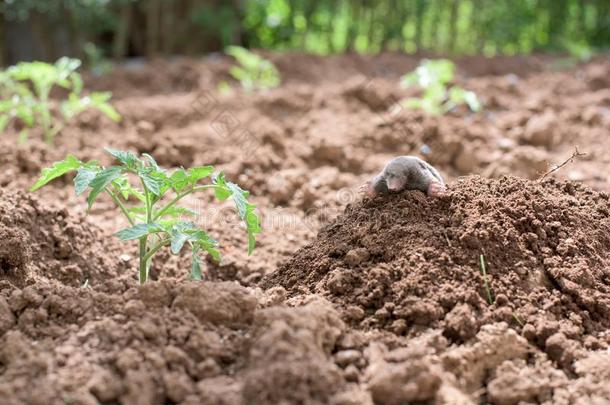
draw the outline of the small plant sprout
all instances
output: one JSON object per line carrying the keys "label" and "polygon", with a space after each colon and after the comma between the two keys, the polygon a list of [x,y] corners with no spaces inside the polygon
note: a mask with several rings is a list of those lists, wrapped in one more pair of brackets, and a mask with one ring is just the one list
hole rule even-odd
{"label": "small plant sprout", "polygon": [[520,317],[516,312],[513,312],[512,316],[519,325],[519,326],[523,327],[524,326],[524,322],[523,321]]}
{"label": "small plant sprout", "polygon": [[[86,95],[82,95],[83,85],[82,78],[76,71],[81,63],[78,59],[60,58],[54,65],[42,62],[23,62],[0,72],[0,131],[1,133],[12,120],[19,120],[26,128],[22,130],[19,136],[20,141],[26,140],[29,134],[29,129],[37,127],[41,129],[43,138],[48,144],[52,144],[56,135],[60,132],[69,121],[87,109],[97,109],[114,121],[119,121],[121,117],[109,102],[111,94],[107,92],[93,92]],[[60,87],[68,91],[67,98],[58,103],[58,109],[50,98],[51,90],[56,87]]]}
{"label": "small plant sprout", "polygon": [[483,277],[484,284],[489,305],[492,305],[495,301],[493,297],[487,274],[486,267],[485,259],[483,254],[480,254],[479,259],[480,270]]}
{"label": "small plant sprout", "polygon": [[[129,222],[130,226],[116,233],[119,238],[126,241],[139,240],[139,281],[144,284],[148,277],[152,257],[162,248],[169,247],[173,254],[178,254],[186,244],[190,247],[192,259],[191,273],[192,279],[201,280],[200,254],[206,252],[216,261],[220,260],[220,254],[217,248],[218,243],[193,222],[181,218],[194,215],[193,211],[179,205],[181,200],[192,193],[205,190],[213,190],[217,199],[223,201],[232,198],[236,206],[239,217],[244,222],[248,238],[248,254],[251,254],[255,246],[255,235],[261,232],[260,222],[255,210],[255,206],[247,201],[249,193],[237,185],[226,180],[222,172],[213,175],[215,169],[211,166],[203,166],[186,169],[181,168],[169,172],[158,166],[152,156],[145,154],[140,158],[130,152],[106,149],[119,163],[113,166],[102,167],[95,160],[85,163],[70,155],[65,160],[57,162],[50,168],[43,169],[41,176],[29,191],[35,191],[54,179],[75,170],[74,186],[77,196],[88,190],[87,202],[89,209],[100,194],[107,193]],[[140,202],[134,206],[127,203],[134,200]],[[200,184],[203,179],[211,180],[206,184]],[[132,179],[137,183],[137,187],[131,184]]]}
{"label": "small plant sprout", "polygon": [[281,83],[279,72],[272,62],[244,48],[237,46],[228,46],[225,53],[235,58],[239,65],[234,66],[230,69],[230,73],[233,78],[240,82],[241,86],[247,91],[260,90],[265,90],[277,87]]}
{"label": "small plant sprout", "polygon": [[403,101],[403,105],[410,108],[422,109],[427,112],[435,115],[439,115],[447,112],[463,104],[467,105],[471,111],[476,112],[481,109],[481,104],[477,96],[474,92],[465,90],[459,86],[455,85],[449,87],[449,83],[454,79],[455,64],[447,59],[440,59],[438,60],[425,60],[412,72],[405,75],[401,78],[401,85],[404,87],[419,86],[422,90],[422,95],[418,98],[408,98]]}

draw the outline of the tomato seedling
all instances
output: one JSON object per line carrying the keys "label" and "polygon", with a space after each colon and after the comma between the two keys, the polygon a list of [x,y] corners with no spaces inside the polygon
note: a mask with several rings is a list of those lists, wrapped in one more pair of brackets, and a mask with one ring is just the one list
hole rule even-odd
{"label": "tomato seedling", "polygon": [[[54,65],[42,62],[23,62],[8,68],[0,73],[0,131],[1,133],[12,120],[18,120],[26,127],[30,129],[38,127],[42,129],[43,139],[49,144],[53,144],[54,138],[65,126],[73,118],[88,109],[97,109],[114,121],[119,121],[121,117],[109,102],[112,93],[106,92],[93,92],[86,95],[82,95],[83,85],[82,78],[76,71],[82,63],[78,59],[60,58]],[[58,110],[54,111],[53,104],[49,97],[53,87],[59,87],[65,89],[69,92],[66,99],[60,102]],[[26,140],[29,134],[28,129],[23,129],[19,136],[20,140]]]}
{"label": "tomato seedling", "polygon": [[449,83],[454,79],[455,64],[447,59],[439,59],[437,60],[425,60],[412,72],[405,75],[401,78],[401,83],[403,87],[419,86],[422,90],[422,95],[418,98],[408,98],[403,101],[403,105],[409,108],[422,109],[427,112],[435,115],[439,115],[449,111],[460,105],[465,104],[469,107],[471,111],[476,112],[481,109],[481,103],[477,96],[474,92],[466,90],[459,86],[455,85],[449,87]]}
{"label": "tomato seedling", "polygon": [[[54,163],[52,167],[43,169],[41,176],[29,191],[35,191],[53,180],[67,173],[75,171],[74,186],[77,196],[88,190],[87,200],[89,209],[100,194],[107,193],[126,218],[130,226],[116,233],[119,238],[126,241],[139,240],[139,281],[144,284],[148,278],[151,260],[155,253],[168,246],[173,254],[178,254],[186,244],[190,247],[192,259],[191,274],[194,279],[201,280],[200,252],[208,252],[216,261],[220,260],[220,254],[217,249],[218,243],[193,222],[181,218],[197,214],[189,209],[178,205],[181,200],[192,193],[205,190],[213,190],[217,199],[221,201],[231,198],[234,202],[239,216],[245,225],[248,237],[248,254],[251,254],[255,246],[255,235],[261,232],[260,222],[255,210],[255,206],[247,201],[249,193],[233,183],[226,180],[222,172],[215,174],[213,166],[201,166],[188,169],[180,168],[170,172],[159,167],[152,156],[144,153],[140,159],[133,153],[106,148],[106,151],[118,161],[118,165],[103,167],[97,161],[83,162],[70,154],[65,160]],[[132,186],[130,178],[137,179],[138,187]],[[140,202],[134,206],[128,203],[130,199]],[[199,184],[204,179],[212,180],[207,184]]]}
{"label": "tomato seedling", "polygon": [[237,46],[228,46],[225,53],[235,58],[239,65],[231,67],[229,72],[233,78],[240,82],[241,86],[247,91],[258,90],[264,90],[276,87],[281,83],[280,75],[274,64],[270,61],[256,54],[245,48]]}

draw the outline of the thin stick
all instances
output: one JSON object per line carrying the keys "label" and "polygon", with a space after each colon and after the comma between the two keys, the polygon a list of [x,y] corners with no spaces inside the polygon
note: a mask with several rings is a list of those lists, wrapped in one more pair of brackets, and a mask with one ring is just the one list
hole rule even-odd
{"label": "thin stick", "polygon": [[538,180],[542,180],[548,176],[561,168],[567,164],[570,163],[576,158],[586,155],[586,153],[583,153],[579,151],[577,146],[575,146],[575,150],[569,158],[559,165],[556,166],[549,171],[543,174]]}
{"label": "thin stick", "polygon": [[520,318],[516,312],[513,312],[513,317],[522,328],[524,325],[523,321]]}
{"label": "thin stick", "polygon": [[451,249],[452,245],[451,242],[448,237],[446,230],[443,230],[443,233],[446,241],[448,245],[448,247],[450,247]]}
{"label": "thin stick", "polygon": [[491,288],[490,288],[487,276],[485,261],[484,256],[483,254],[480,254],[480,269],[483,276],[484,284],[489,304],[492,305],[494,302],[492,295]]}

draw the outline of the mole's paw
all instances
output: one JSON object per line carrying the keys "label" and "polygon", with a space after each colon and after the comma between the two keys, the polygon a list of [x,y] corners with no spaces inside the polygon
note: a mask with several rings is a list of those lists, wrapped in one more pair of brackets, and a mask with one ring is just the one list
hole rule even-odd
{"label": "mole's paw", "polygon": [[440,197],[446,194],[446,189],[445,185],[442,184],[437,182],[431,182],[429,186],[427,192],[428,196],[435,197]]}
{"label": "mole's paw", "polygon": [[375,192],[371,183],[372,182],[366,182],[359,187],[359,193],[363,195],[372,196],[376,195],[375,194]]}

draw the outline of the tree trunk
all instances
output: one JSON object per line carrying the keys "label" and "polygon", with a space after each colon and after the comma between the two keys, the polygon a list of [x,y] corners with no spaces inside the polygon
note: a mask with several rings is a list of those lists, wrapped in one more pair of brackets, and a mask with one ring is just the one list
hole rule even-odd
{"label": "tree trunk", "polygon": [[172,54],[174,50],[174,36],[175,34],[174,27],[176,20],[175,16],[175,12],[176,8],[174,2],[164,2],[161,7],[162,8],[161,19],[161,50],[163,54],[168,55]]}
{"label": "tree trunk", "polygon": [[113,58],[117,61],[124,58],[127,54],[130,31],[130,25],[132,13],[132,7],[130,3],[124,3],[121,7],[119,13],[119,21],[113,42]]}
{"label": "tree trunk", "polygon": [[5,18],[1,18],[0,21],[0,67],[2,67],[7,66],[8,62],[7,50],[6,43],[5,22]]}
{"label": "tree trunk", "polygon": [[159,40],[160,6],[160,0],[148,0],[146,11],[146,54],[148,58],[152,58],[156,56],[159,50]]}
{"label": "tree trunk", "polygon": [[459,5],[457,0],[451,0],[450,20],[449,25],[449,39],[447,48],[449,52],[456,53],[456,46],[458,33],[457,30],[457,22],[459,17],[458,14],[459,8],[458,10]]}
{"label": "tree trunk", "polygon": [[54,36],[49,31],[45,23],[45,17],[43,18],[36,12],[32,12],[30,15],[31,28],[34,41],[38,48],[38,52],[34,51],[35,58],[47,61],[54,61],[56,58],[55,46],[54,41]]}
{"label": "tree trunk", "polygon": [[426,3],[425,0],[417,0],[416,4],[415,21],[416,29],[415,34],[415,38],[414,38],[417,49],[417,51],[421,51],[423,46],[423,40],[422,42],[423,32],[423,19],[425,12]]}
{"label": "tree trunk", "polygon": [[360,1],[356,1],[350,5],[352,5],[350,14],[354,16],[349,21],[348,34],[346,40],[346,47],[349,52],[354,51],[356,39],[358,35],[359,29],[358,21],[359,23],[361,17],[362,5]]}

